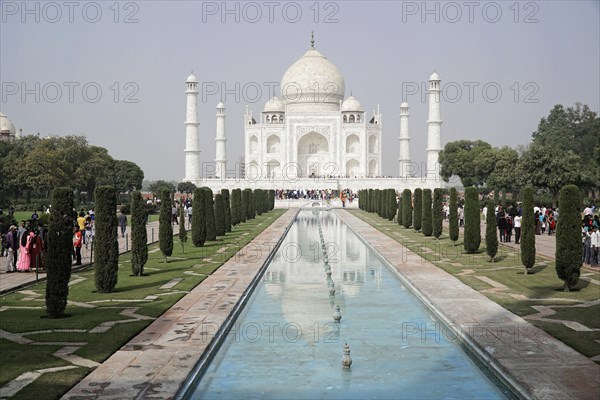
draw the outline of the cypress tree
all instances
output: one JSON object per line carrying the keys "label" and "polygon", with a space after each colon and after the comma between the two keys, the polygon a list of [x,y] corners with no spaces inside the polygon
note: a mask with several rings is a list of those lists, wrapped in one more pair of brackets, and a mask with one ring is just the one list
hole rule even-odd
{"label": "cypress tree", "polygon": [[256,196],[254,195],[254,191],[249,189],[249,207],[250,205],[249,211],[250,219],[255,219],[256,215]]}
{"label": "cypress tree", "polygon": [[192,226],[192,242],[194,246],[199,247],[203,247],[206,239],[206,217],[204,211],[205,207],[204,188],[194,188],[193,199]]}
{"label": "cypress tree", "polygon": [[179,232],[178,234],[182,248],[182,253],[185,254],[185,242],[187,242],[187,231],[185,227],[185,209],[183,205],[180,208],[180,219]]}
{"label": "cypress tree", "polygon": [[557,222],[556,233],[556,240],[555,267],[558,278],[564,281],[564,291],[568,292],[576,286],[579,280],[581,266],[582,262],[581,253],[581,221],[580,212],[582,205],[582,199],[580,189],[575,185],[567,185],[562,187],[559,193],[559,197],[560,215]]}
{"label": "cypress tree", "polygon": [[273,210],[275,205],[275,190],[271,189],[268,191],[269,201],[269,211]]}
{"label": "cypress tree", "polygon": [[422,231],[424,236],[428,237],[432,235],[433,228],[432,215],[432,193],[431,189],[424,189],[422,193]]}
{"label": "cypress tree", "polygon": [[216,236],[225,236],[225,214],[224,209],[223,198],[222,194],[216,194],[215,199],[214,207],[215,221],[215,230]]}
{"label": "cypress tree", "polygon": [[373,193],[374,197],[373,212],[379,215],[379,189],[375,189]]}
{"label": "cypress tree", "polygon": [[501,199],[501,203],[503,207],[506,207],[507,202],[505,201],[507,200],[506,197],[506,189],[503,189],[502,192]]}
{"label": "cypress tree", "polygon": [[458,210],[457,193],[456,187],[450,189],[449,214],[449,232],[450,240],[454,242],[455,246],[459,236]]}
{"label": "cypress tree", "polygon": [[465,197],[464,218],[465,222],[464,235],[464,248],[467,253],[475,253],[478,251],[481,241],[481,229],[480,224],[481,222],[479,208],[479,197],[477,188],[473,187],[469,187],[465,189]]}
{"label": "cypress tree", "polygon": [[172,203],[170,190],[167,189],[162,191],[161,198],[161,204],[159,218],[159,246],[164,258],[164,262],[167,263],[167,258],[172,255],[173,249],[173,228],[171,222],[171,215]]}
{"label": "cypress tree", "polygon": [[237,189],[240,190],[240,221],[245,223],[248,219],[248,213],[250,197],[249,194],[249,189],[243,189],[245,190]]}
{"label": "cypress tree", "polygon": [[263,211],[262,204],[262,189],[255,189],[254,192],[254,205],[255,211],[258,216],[262,215]]}
{"label": "cypress tree", "polygon": [[403,201],[402,197],[400,197],[397,206],[398,207],[397,214],[397,219],[398,225],[402,226],[403,224],[403,210],[402,212]]}
{"label": "cypress tree", "polygon": [[140,276],[143,274],[143,270],[148,258],[147,238],[146,219],[146,214],[144,202],[141,194],[138,190],[131,193],[132,200],[131,211],[131,229],[132,247],[131,262],[132,274],[135,276]]}
{"label": "cypress tree", "polygon": [[390,188],[389,190],[388,188],[388,219],[389,221],[393,221],[394,217],[396,216],[397,202],[395,189]]}
{"label": "cypress tree", "polygon": [[493,197],[494,205],[495,206],[500,204],[499,191],[498,189],[494,189],[493,193]]}
{"label": "cypress tree", "polygon": [[374,212],[375,210],[375,190],[373,189],[368,189],[368,207],[366,211],[370,213]]}
{"label": "cypress tree", "polygon": [[270,204],[269,191],[265,190],[263,190],[263,213],[266,213],[270,211]]}
{"label": "cypress tree", "polygon": [[402,203],[403,219],[403,226],[406,228],[410,228],[412,224],[412,194],[410,189],[404,189],[402,197],[403,205]]}
{"label": "cypress tree", "polygon": [[423,205],[422,200],[423,202],[422,189],[417,187],[414,192],[414,201],[413,222],[414,228],[418,233],[422,228],[422,222],[423,215],[422,213],[423,209]]}
{"label": "cypress tree", "polygon": [[495,261],[495,257],[497,253],[498,249],[497,225],[495,215],[495,209],[494,205],[492,201],[488,201],[487,205],[486,224],[486,231],[485,235],[486,247],[487,254],[490,258],[490,261]]}
{"label": "cypress tree", "polygon": [[443,191],[440,187],[433,190],[433,236],[438,239],[442,235],[443,229],[443,221],[444,217],[443,208]]}
{"label": "cypress tree", "polygon": [[118,225],[115,211],[117,207],[116,200],[116,193],[113,187],[109,186],[101,186],[96,188],[95,193],[95,237],[94,242],[95,252],[95,282],[96,290],[101,293],[109,293],[113,291],[117,282],[118,263],[119,253],[117,233],[117,229]]}
{"label": "cypress tree", "polygon": [[64,316],[64,312],[66,307],[69,288],[68,284],[71,276],[71,267],[72,263],[71,256],[73,249],[72,239],[73,235],[73,225],[70,216],[73,209],[73,191],[69,188],[57,188],[53,190],[51,202],[52,205],[48,229],[48,237],[46,263],[47,269],[46,298],[45,296],[46,310],[49,317],[54,318],[58,318]]}
{"label": "cypress tree", "polygon": [[520,247],[521,255],[521,262],[525,268],[524,274],[528,274],[528,269],[534,266],[536,257],[535,240],[535,223],[536,223],[533,212],[534,206],[534,192],[533,187],[528,186],[523,189],[523,200],[522,209],[521,230]]}
{"label": "cypress tree", "polygon": [[241,219],[241,191],[237,188],[232,190],[231,197],[231,202],[232,224],[234,226],[238,225],[242,222]]}
{"label": "cypress tree", "polygon": [[242,202],[243,208],[242,212],[244,213],[246,221],[252,219],[251,217],[252,211],[252,190],[248,188],[247,188],[242,191]]}
{"label": "cypress tree", "polygon": [[216,229],[215,216],[213,194],[212,190],[208,187],[204,187],[204,196],[205,200],[204,209],[206,224],[206,241],[216,241]]}
{"label": "cypress tree", "polygon": [[222,189],[221,192],[223,199],[225,218],[225,232],[231,232],[232,228],[231,202],[230,197],[230,193],[228,189]]}

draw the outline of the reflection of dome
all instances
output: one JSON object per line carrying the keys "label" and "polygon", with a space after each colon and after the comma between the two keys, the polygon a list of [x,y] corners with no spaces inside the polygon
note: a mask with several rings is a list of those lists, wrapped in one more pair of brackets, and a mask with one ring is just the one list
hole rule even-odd
{"label": "reflection of dome", "polygon": [[284,112],[285,110],[285,106],[282,100],[281,100],[275,96],[273,98],[268,101],[265,105],[264,110],[264,112]]}
{"label": "reflection of dome", "polygon": [[356,111],[362,112],[364,111],[360,104],[360,102],[353,96],[349,96],[342,104],[341,112],[345,112]]}
{"label": "reflection of dome", "polygon": [[429,80],[432,81],[439,81],[440,79],[438,74],[434,71],[430,77]]}
{"label": "reflection of dome", "polygon": [[304,55],[288,68],[283,77],[281,83],[281,91],[283,100],[286,104],[309,103],[318,103],[335,104],[339,106],[339,102],[344,99],[345,87],[344,79],[338,68],[324,56],[315,49],[311,48]]}

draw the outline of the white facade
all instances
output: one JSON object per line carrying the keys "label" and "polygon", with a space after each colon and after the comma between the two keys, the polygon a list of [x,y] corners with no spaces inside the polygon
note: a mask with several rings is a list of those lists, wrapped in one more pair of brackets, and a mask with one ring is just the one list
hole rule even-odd
{"label": "white facade", "polygon": [[[256,117],[247,106],[244,118],[245,166],[243,173],[234,178],[226,176],[225,106],[221,101],[217,106],[215,173],[205,177],[200,176],[200,156],[197,109],[197,79],[191,74],[187,81],[186,144],[185,154],[186,162],[185,180],[200,186],[210,186],[213,190],[243,187],[269,189],[358,189],[395,187],[399,189],[432,188],[445,186],[439,175],[439,153],[441,149],[440,78],[434,71],[429,80],[429,103],[427,161],[425,165],[417,165],[411,161],[409,125],[409,105],[404,101],[400,108],[399,178],[381,178],[382,144],[382,116],[378,106],[368,118],[358,99],[351,95],[345,99],[345,79],[335,65],[314,48],[314,40],[310,49],[288,68],[282,78],[280,98],[273,96]],[[239,169],[237,164],[231,171]]]}
{"label": "white facade", "polygon": [[287,70],[281,82],[281,99],[274,97],[267,102],[257,122],[249,110],[245,116],[245,149],[246,177],[256,179],[276,179],[284,176],[295,178],[313,178],[323,176],[346,177],[373,177],[381,175],[381,148],[382,116],[377,110],[369,120],[357,99],[351,96],[344,100],[345,86],[344,79],[337,67],[312,47]]}

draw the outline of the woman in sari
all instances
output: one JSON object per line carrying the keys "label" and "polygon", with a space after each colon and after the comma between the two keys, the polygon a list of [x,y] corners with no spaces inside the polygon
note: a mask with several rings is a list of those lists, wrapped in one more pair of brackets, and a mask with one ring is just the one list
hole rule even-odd
{"label": "woman in sari", "polygon": [[17,272],[27,272],[30,270],[31,258],[31,251],[32,245],[31,243],[33,235],[34,235],[32,231],[28,229],[21,236],[20,244],[19,249],[19,256],[17,264]]}

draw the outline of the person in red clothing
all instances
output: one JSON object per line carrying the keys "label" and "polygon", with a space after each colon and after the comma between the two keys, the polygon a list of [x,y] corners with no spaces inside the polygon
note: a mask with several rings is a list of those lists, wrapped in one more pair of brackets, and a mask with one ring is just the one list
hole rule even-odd
{"label": "person in red clothing", "polygon": [[79,266],[77,265],[82,265],[81,258],[82,236],[82,234],[79,228],[80,227],[76,225],[73,229],[74,232],[73,237],[73,245],[75,253],[75,259],[76,263],[74,265]]}

